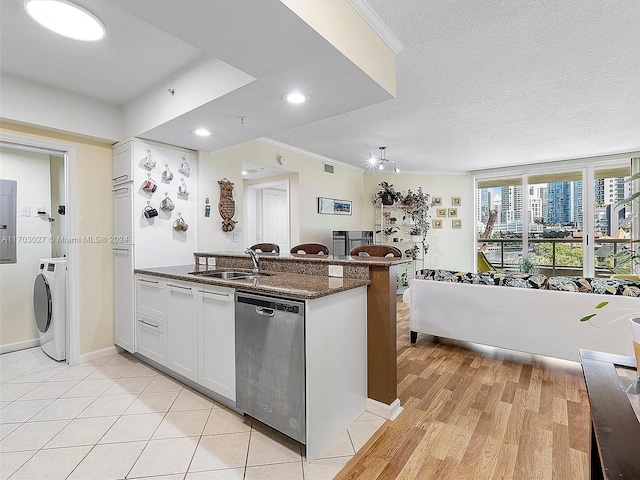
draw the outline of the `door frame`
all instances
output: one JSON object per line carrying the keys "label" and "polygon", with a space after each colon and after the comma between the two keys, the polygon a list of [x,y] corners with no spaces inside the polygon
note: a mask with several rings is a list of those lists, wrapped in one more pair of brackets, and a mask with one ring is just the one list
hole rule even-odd
{"label": "door frame", "polygon": [[[78,217],[78,187],[77,183],[78,171],[78,157],[77,146],[72,144],[10,132],[0,131],[0,141],[14,148],[51,150],[63,153],[65,168],[65,180],[66,224],[67,230],[65,235],[69,238],[79,238]],[[79,292],[80,288],[79,267],[79,242],[67,242],[67,309],[69,316],[69,348],[66,361],[71,365],[77,365],[80,361],[80,353]]]}
{"label": "door frame", "polygon": [[290,246],[291,244],[291,204],[290,183],[290,179],[283,179],[279,180],[253,184],[246,186],[245,190],[246,194],[245,203],[247,207],[246,213],[247,223],[247,238],[249,244],[248,247],[256,243],[256,206],[257,202],[256,195],[257,191],[267,188],[280,187],[284,186],[285,188],[287,201],[289,221],[288,234]]}

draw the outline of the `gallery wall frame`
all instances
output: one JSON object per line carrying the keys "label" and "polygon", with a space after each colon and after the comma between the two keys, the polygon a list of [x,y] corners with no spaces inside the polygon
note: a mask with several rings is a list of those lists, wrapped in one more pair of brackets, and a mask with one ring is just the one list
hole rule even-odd
{"label": "gallery wall frame", "polygon": [[352,215],[352,200],[344,200],[334,199],[326,197],[318,197],[318,214],[343,215]]}

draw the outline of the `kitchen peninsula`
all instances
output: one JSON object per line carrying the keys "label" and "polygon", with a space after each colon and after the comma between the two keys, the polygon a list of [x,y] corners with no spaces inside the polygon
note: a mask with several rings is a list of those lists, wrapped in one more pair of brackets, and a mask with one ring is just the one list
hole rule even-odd
{"label": "kitchen peninsula", "polygon": [[[397,392],[396,325],[396,266],[409,263],[409,259],[370,257],[300,255],[296,254],[276,256],[268,254],[259,254],[261,270],[304,274],[324,278],[331,274],[340,276],[326,279],[327,285],[344,283],[343,288],[352,280],[369,280],[367,292],[367,380],[368,410],[386,418],[395,418],[401,410]],[[239,252],[194,253],[197,267],[205,269],[213,265],[217,268],[251,268],[252,264],[248,256]],[[296,290],[305,284],[299,283],[286,293],[283,291],[279,293],[295,297]],[[295,277],[291,277],[292,284],[296,282]]]}
{"label": "kitchen peninsula", "polygon": [[[187,265],[136,269],[135,354],[160,369],[232,408],[240,408],[239,380],[238,359],[247,358],[239,353],[244,344],[237,334],[237,303],[247,294],[260,295],[269,313],[251,331],[260,332],[270,316],[281,310],[279,302],[293,299],[303,301],[305,331],[303,335],[305,352],[302,402],[306,402],[306,421],[292,423],[288,413],[289,424],[306,425],[306,433],[301,431],[308,461],[312,460],[352,422],[366,410],[388,418],[395,418],[400,410],[397,394],[395,290],[395,266],[406,261],[368,257],[297,256],[279,257],[263,254],[259,256],[260,272],[252,271],[253,263],[248,255],[237,252],[222,253],[195,253],[195,264]],[[272,368],[271,373],[283,371],[287,379],[296,377],[293,371],[287,372],[288,367],[300,362],[285,361],[283,367]],[[294,351],[297,343],[284,343],[291,346],[279,352]]]}

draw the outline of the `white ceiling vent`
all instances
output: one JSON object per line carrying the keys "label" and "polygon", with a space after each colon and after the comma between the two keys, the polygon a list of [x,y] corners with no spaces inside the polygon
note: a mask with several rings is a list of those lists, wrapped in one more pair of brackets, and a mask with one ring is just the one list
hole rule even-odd
{"label": "white ceiling vent", "polygon": [[330,164],[327,163],[323,163],[323,168],[325,173],[330,174],[334,174],[334,166]]}

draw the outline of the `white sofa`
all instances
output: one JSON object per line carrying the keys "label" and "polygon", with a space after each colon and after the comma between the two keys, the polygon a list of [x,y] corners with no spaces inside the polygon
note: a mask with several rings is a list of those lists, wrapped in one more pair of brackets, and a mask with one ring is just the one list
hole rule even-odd
{"label": "white sofa", "polygon": [[[423,279],[412,279],[404,300],[410,307],[410,329],[413,343],[418,333],[472,342],[530,353],[577,361],[579,357],[579,349],[588,349],[633,357],[632,336],[629,318],[640,315],[640,298],[620,295],[607,295],[489,285],[461,283]],[[597,312],[597,316],[588,323],[579,321],[583,316]],[[595,305],[604,301],[611,302],[605,308],[594,310]],[[610,323],[614,319],[624,314],[627,316]]]}

